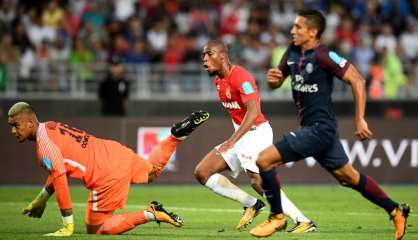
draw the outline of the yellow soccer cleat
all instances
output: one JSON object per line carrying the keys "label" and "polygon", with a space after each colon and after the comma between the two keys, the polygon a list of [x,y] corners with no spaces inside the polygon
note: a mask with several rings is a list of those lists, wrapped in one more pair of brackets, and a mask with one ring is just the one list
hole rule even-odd
{"label": "yellow soccer cleat", "polygon": [[236,229],[240,231],[242,230],[250,224],[251,224],[254,218],[263,210],[265,205],[264,202],[258,199],[257,199],[256,203],[251,207],[244,208],[244,213],[237,226],[236,225]]}
{"label": "yellow soccer cleat", "polygon": [[68,224],[64,224],[64,227],[55,232],[46,234],[44,236],[61,237],[67,237],[72,235],[74,231],[74,224],[72,223],[66,223]]}
{"label": "yellow soccer cleat", "polygon": [[409,214],[410,210],[410,209],[409,205],[405,204],[401,204],[393,210],[391,214],[391,219],[394,223],[395,227],[395,240],[401,240],[405,234],[406,232],[407,222],[407,218]]}
{"label": "yellow soccer cleat", "polygon": [[253,228],[250,232],[251,235],[258,237],[267,237],[272,235],[277,231],[282,231],[286,228],[287,222],[285,217],[284,214],[278,214],[274,215],[270,215],[269,218],[262,223]]}
{"label": "yellow soccer cleat", "polygon": [[165,222],[177,227],[181,227],[184,223],[184,222],[178,215],[171,212],[170,213],[168,212],[164,209],[162,204],[156,201],[152,201],[147,209],[147,211],[151,212],[155,217],[156,222],[160,224],[161,222]]}
{"label": "yellow soccer cleat", "polygon": [[311,221],[309,222],[298,222],[290,229],[286,232],[293,233],[304,233],[316,231],[316,225]]}

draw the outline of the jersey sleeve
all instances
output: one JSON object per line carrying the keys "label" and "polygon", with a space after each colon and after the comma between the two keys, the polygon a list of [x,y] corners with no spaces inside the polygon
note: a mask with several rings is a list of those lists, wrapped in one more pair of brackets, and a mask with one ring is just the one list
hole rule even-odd
{"label": "jersey sleeve", "polygon": [[63,157],[61,151],[58,146],[51,138],[48,134],[45,128],[39,132],[40,136],[39,135],[37,139],[38,143],[38,147],[40,162],[41,166],[48,171],[49,175],[55,178],[61,175],[66,173],[66,169],[64,164]]}
{"label": "jersey sleeve", "polygon": [[236,79],[234,86],[239,92],[242,102],[245,103],[251,100],[260,98],[259,97],[258,91],[253,77],[251,74],[245,71],[241,71]]}
{"label": "jersey sleeve", "polygon": [[72,203],[69,191],[68,182],[66,174],[63,174],[59,176],[55,178],[54,178],[52,182],[55,190],[56,195],[56,199],[58,203],[59,208],[62,209],[71,209],[72,207]]}
{"label": "jersey sleeve", "polygon": [[282,72],[283,78],[284,79],[286,79],[287,75],[288,77],[290,73],[290,69],[287,63],[289,50],[291,46],[289,46],[283,55],[277,68]]}
{"label": "jersey sleeve", "polygon": [[334,51],[330,51],[325,47],[320,47],[316,55],[316,60],[320,66],[322,68],[330,72],[337,77],[341,79],[342,79],[350,64],[346,59],[340,56],[335,52]]}

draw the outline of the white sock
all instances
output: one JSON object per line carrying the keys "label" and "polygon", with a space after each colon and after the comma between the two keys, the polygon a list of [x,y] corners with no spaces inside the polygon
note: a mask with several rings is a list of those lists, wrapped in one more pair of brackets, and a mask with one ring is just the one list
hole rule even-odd
{"label": "white sock", "polygon": [[147,221],[154,221],[155,219],[155,218],[154,214],[146,210],[144,212],[145,217],[149,220]]}
{"label": "white sock", "polygon": [[245,207],[250,207],[254,205],[256,203],[257,199],[254,197],[248,194],[229,181],[229,179],[218,173],[217,173],[210,176],[205,185],[205,186],[209,188],[216,193],[222,196],[239,202]]}
{"label": "white sock", "polygon": [[284,192],[285,191],[280,190],[281,192],[281,200],[283,212],[284,214],[292,219],[294,223],[301,222],[310,222],[310,220],[302,214],[302,212],[289,200]]}

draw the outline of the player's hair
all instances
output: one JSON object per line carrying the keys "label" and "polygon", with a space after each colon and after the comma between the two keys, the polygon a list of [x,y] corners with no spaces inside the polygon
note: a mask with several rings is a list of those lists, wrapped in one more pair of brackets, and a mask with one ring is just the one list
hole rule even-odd
{"label": "player's hair", "polygon": [[312,27],[312,26],[318,30],[317,36],[316,36],[318,40],[320,38],[324,31],[326,26],[326,20],[323,14],[317,10],[309,9],[303,9],[305,10],[300,10],[298,13],[298,15],[306,18],[309,26]]}
{"label": "player's hair", "polygon": [[31,106],[31,105],[25,102],[17,102],[9,109],[8,114],[9,117],[13,117],[19,114],[26,113],[34,113],[34,109]]}
{"label": "player's hair", "polygon": [[208,45],[210,45],[208,44],[213,45],[217,47],[221,52],[226,52],[224,53],[228,54],[228,47],[223,41],[215,39],[216,40],[211,40],[206,44]]}

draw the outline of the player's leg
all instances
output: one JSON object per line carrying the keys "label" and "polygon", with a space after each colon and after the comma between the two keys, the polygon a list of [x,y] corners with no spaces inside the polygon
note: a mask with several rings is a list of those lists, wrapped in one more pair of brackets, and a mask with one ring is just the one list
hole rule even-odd
{"label": "player's leg", "polygon": [[287,196],[283,190],[281,188],[281,201],[282,205],[283,213],[290,218],[291,218],[294,223],[294,226],[288,230],[287,231],[287,232],[292,233],[302,233],[311,232],[316,230],[316,226],[315,223],[305,216]]}
{"label": "player's leg", "polygon": [[167,164],[172,155],[176,149],[177,145],[195,130],[199,126],[206,121],[209,117],[209,113],[204,111],[198,111],[191,114],[183,120],[173,125],[171,129],[171,135],[152,148],[148,161],[153,165],[153,171],[150,175],[150,181],[154,178],[160,175]]}
{"label": "player's leg", "polygon": [[265,237],[270,236],[277,230],[281,230],[285,229],[286,225],[286,220],[283,212],[281,200],[280,187],[280,181],[275,166],[276,164],[280,164],[282,160],[281,155],[279,151],[275,145],[271,145],[261,152],[258,156],[256,163],[260,171],[260,175],[262,179],[262,186],[264,190],[265,197],[266,197],[270,205],[270,215],[268,219],[264,222],[258,225],[249,232],[254,236],[261,237]]}
{"label": "player's leg", "polygon": [[258,200],[242,190],[232,183],[229,179],[219,173],[223,171],[230,169],[225,160],[217,151],[216,149],[213,149],[200,161],[196,167],[195,172],[195,177],[200,183],[208,188],[214,192],[222,196],[239,202],[245,207],[252,207],[256,202]]}
{"label": "player's leg", "polygon": [[391,199],[373,178],[358,172],[350,163],[348,163],[340,168],[332,171],[333,176],[344,186],[350,187],[356,190],[361,193],[363,197],[364,197],[375,204],[383,208],[388,213],[390,217],[393,221],[395,226],[395,239],[401,239],[405,233],[406,227],[407,218],[409,214],[410,209],[407,204],[399,204]]}
{"label": "player's leg", "polygon": [[284,230],[286,226],[286,220],[283,213],[283,207],[280,184],[280,179],[277,173],[275,166],[290,162],[297,161],[306,157],[311,156],[325,148],[321,138],[318,134],[319,130],[313,127],[305,127],[297,131],[284,134],[281,140],[263,150],[258,156],[256,163],[259,169],[265,196],[270,204],[270,215],[268,219],[251,230],[250,233],[255,236],[261,237],[269,236],[278,230]]}
{"label": "player's leg", "polygon": [[90,208],[86,213],[86,222],[87,232],[90,234],[97,234],[112,235],[121,234],[130,230],[131,230],[137,226],[153,221],[155,221],[158,223],[165,222],[177,227],[181,227],[184,221],[176,214],[167,212],[163,207],[162,204],[155,201],[154,200],[146,210],[122,214],[114,215],[112,211],[102,212],[92,211]]}
{"label": "player's leg", "polygon": [[340,142],[337,138],[330,148],[324,152],[321,164],[330,171],[335,178],[339,181],[341,185],[355,189],[362,194],[362,196],[377,205],[383,208],[390,216],[394,222],[396,230],[395,234],[397,239],[400,239],[404,235],[406,226],[406,220],[410,210],[408,205],[404,204],[398,204],[390,198],[373,178],[364,174],[360,173],[349,163],[348,158],[344,151]]}

